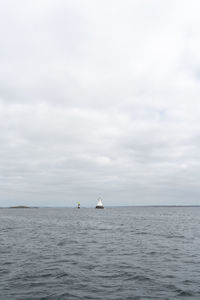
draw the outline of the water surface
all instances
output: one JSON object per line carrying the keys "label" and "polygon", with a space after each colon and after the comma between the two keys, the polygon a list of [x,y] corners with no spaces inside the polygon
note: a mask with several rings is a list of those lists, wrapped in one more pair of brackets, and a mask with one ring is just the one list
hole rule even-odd
{"label": "water surface", "polygon": [[194,207],[131,207],[127,208],[107,208],[103,210],[96,210],[92,208],[51,208],[29,209],[0,209],[0,299],[152,299],[200,299],[200,254],[200,208]]}

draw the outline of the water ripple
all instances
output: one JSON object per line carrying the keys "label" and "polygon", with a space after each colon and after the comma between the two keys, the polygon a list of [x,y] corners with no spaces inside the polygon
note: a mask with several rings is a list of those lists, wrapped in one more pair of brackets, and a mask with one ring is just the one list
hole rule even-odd
{"label": "water ripple", "polygon": [[48,209],[26,210],[15,209],[11,210],[4,209],[0,211],[0,251],[1,255],[0,282],[0,299],[109,299],[177,299],[181,298],[188,299],[199,299],[200,292],[199,283],[200,279],[199,270],[200,256],[199,258],[200,240],[199,229],[200,208],[138,208],[121,208],[109,209],[99,212],[94,209]]}

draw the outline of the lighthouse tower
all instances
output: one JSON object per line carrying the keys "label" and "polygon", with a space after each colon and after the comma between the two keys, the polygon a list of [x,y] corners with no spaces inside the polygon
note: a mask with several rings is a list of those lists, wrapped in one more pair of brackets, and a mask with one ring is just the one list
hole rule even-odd
{"label": "lighthouse tower", "polygon": [[99,198],[98,201],[96,208],[99,209],[104,209],[104,208],[101,198]]}

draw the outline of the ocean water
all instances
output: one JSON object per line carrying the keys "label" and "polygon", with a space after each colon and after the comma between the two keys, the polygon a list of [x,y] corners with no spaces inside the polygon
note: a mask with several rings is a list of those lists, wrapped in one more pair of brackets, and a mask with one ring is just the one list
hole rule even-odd
{"label": "ocean water", "polygon": [[102,211],[91,208],[50,208],[28,209],[0,209],[0,299],[183,299],[200,299],[200,208],[196,207],[130,207],[126,208],[106,208]]}

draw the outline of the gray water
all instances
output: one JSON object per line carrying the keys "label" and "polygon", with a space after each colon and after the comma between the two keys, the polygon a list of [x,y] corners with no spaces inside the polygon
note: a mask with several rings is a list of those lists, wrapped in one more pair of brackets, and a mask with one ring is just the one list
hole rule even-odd
{"label": "gray water", "polygon": [[0,299],[180,299],[200,299],[200,208],[192,207],[132,207],[130,208],[109,208],[102,210],[96,210],[92,208],[83,208],[79,210],[75,208],[53,209],[42,208],[38,209],[0,209]]}

